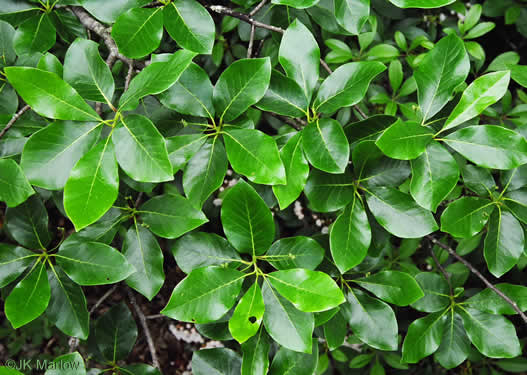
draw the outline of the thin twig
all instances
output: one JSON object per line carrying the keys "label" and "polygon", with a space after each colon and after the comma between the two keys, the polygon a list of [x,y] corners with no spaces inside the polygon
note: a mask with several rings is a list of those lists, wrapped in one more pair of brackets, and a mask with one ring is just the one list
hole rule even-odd
{"label": "thin twig", "polygon": [[99,299],[92,307],[89,311],[90,316],[110,295],[114,293],[118,286],[118,284],[115,284],[112,288],[107,291],[104,295],[99,298]]}
{"label": "thin twig", "polygon": [[430,252],[432,257],[437,267],[440,271],[447,282],[449,287],[450,294],[452,297],[453,293],[453,289],[452,284],[450,278],[450,276],[440,262],[432,248],[431,247]]}
{"label": "thin twig", "polygon": [[255,24],[251,25],[251,29],[250,36],[247,53],[247,58],[251,58],[254,43],[255,31]]}
{"label": "thin twig", "polygon": [[160,369],[160,366],[155,347],[153,340],[146,321],[146,317],[137,303],[136,299],[131,289],[127,289],[128,296],[133,307],[135,311],[138,316],[145,335],[151,356],[152,360],[152,363],[155,368]]}
{"label": "thin twig", "polygon": [[167,316],[160,314],[152,314],[154,315],[150,315],[146,316],[146,319],[152,319],[167,318]]}
{"label": "thin twig", "polygon": [[511,306],[521,317],[525,324],[527,324],[527,317],[518,306],[516,302],[510,298],[488,281],[473,265],[458,254],[450,247],[440,242],[432,236],[428,235],[427,237],[431,242],[447,251],[451,255],[466,266],[469,270],[481,280],[486,286],[497,294],[501,298]]}
{"label": "thin twig", "polygon": [[127,75],[125,79],[124,91],[127,91],[129,87],[133,72],[133,63],[130,61],[128,64],[128,70]]}
{"label": "thin twig", "polygon": [[257,27],[266,29],[283,34],[285,30],[279,27],[274,26],[263,23],[258,21],[254,19],[250,16],[233,10],[233,9],[224,6],[218,5],[212,5],[207,7],[214,12],[221,14],[227,15],[241,20]]}
{"label": "thin twig", "polygon": [[262,0],[249,14],[250,17],[252,17],[258,13],[264,6],[266,4],[267,0]]}
{"label": "thin twig", "polygon": [[30,105],[26,105],[23,107],[16,113],[13,116],[6,125],[0,132],[0,138],[5,135],[5,134],[14,124],[24,113],[30,109]]}
{"label": "thin twig", "polygon": [[301,130],[303,126],[307,125],[307,124],[304,120],[290,117],[284,116],[270,112],[269,113],[270,115],[290,125],[294,128],[299,131]]}

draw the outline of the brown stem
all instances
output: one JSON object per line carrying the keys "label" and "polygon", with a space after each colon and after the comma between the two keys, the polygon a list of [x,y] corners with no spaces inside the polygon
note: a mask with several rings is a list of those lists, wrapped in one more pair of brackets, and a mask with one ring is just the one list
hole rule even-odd
{"label": "brown stem", "polygon": [[274,26],[262,23],[254,19],[250,16],[233,10],[233,9],[224,6],[218,5],[212,5],[207,7],[214,12],[226,15],[239,19],[256,27],[267,29],[272,31],[284,34],[285,30],[279,27]]}
{"label": "brown stem", "polygon": [[255,24],[251,25],[251,29],[250,36],[247,53],[247,58],[251,58],[254,43],[255,31]]}
{"label": "brown stem", "polygon": [[26,105],[23,107],[16,113],[13,116],[6,125],[0,132],[0,138],[2,138],[5,134],[14,124],[24,113],[30,109],[30,105]]}
{"label": "brown stem", "polygon": [[432,257],[437,267],[440,271],[447,282],[449,287],[450,294],[452,297],[453,293],[453,288],[451,283],[450,276],[440,262],[432,248],[431,247],[430,252]]}
{"label": "brown stem", "polygon": [[450,247],[440,242],[432,236],[428,235],[427,237],[431,242],[447,251],[451,255],[466,266],[469,270],[481,280],[486,286],[497,294],[501,298],[511,306],[521,317],[525,324],[527,324],[527,317],[518,306],[516,302],[510,298],[488,281],[473,265],[458,254]]}
{"label": "brown stem", "polygon": [[250,17],[252,17],[260,11],[263,7],[266,4],[267,0],[262,0],[249,14]]}

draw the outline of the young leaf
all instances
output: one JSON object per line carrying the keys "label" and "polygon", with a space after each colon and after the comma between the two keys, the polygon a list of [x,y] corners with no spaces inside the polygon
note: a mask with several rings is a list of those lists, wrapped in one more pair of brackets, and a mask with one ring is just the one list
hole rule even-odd
{"label": "young leaf", "polygon": [[64,120],[89,121],[99,121],[100,117],[81,97],[70,85],[58,77],[56,74],[30,67],[6,67],[5,72],[8,79],[11,84],[26,103],[31,106],[32,110],[45,117]]}
{"label": "young leaf", "polygon": [[241,180],[228,192],[223,201],[221,212],[221,220],[225,234],[230,243],[240,252],[255,255],[260,255],[266,252],[273,241],[275,236],[275,225],[271,212],[263,200],[251,186]]}
{"label": "young leaf", "polygon": [[470,62],[462,40],[455,34],[450,34],[439,41],[430,52],[428,52],[419,65],[414,74],[415,79],[417,86],[419,104],[424,122],[439,112],[450,99],[455,88],[465,81],[468,75],[470,68]]}
{"label": "young leaf", "polygon": [[227,268],[210,266],[193,270],[190,274],[175,287],[168,303],[161,313],[173,319],[201,324],[215,321],[222,317],[235,303],[239,294],[245,274],[239,271]]}
{"label": "young leaf", "polygon": [[279,61],[285,71],[287,76],[295,80],[302,89],[309,102],[319,77],[319,67],[320,51],[317,42],[309,30],[297,18],[289,25],[282,38],[279,50]]}
{"label": "young leaf", "polygon": [[241,344],[245,342],[256,334],[262,322],[265,309],[261,288],[256,281],[240,300],[229,322],[229,330],[231,333],[233,338]]}
{"label": "young leaf", "polygon": [[13,46],[17,54],[17,55],[30,54],[41,52],[45,52],[55,45],[56,39],[56,30],[47,12],[40,12],[26,20],[19,26],[14,35],[13,40]]}
{"label": "young leaf", "polygon": [[302,132],[302,141],[304,150],[307,158],[314,167],[329,173],[339,174],[343,173],[348,164],[349,158],[349,145],[341,125],[338,121],[328,118],[322,118],[310,123]]}
{"label": "young leaf", "polygon": [[13,245],[0,243],[0,288],[3,288],[13,281],[24,272],[27,267],[34,262],[35,259],[38,255],[22,247]]}
{"label": "young leaf", "polygon": [[381,136],[377,139],[376,144],[383,153],[391,158],[403,160],[409,160],[417,158],[425,151],[426,147],[431,141],[434,135],[431,129],[420,125],[414,122],[404,122],[399,119],[392,125],[383,132]]}
{"label": "young leaf", "polygon": [[437,8],[445,6],[455,2],[455,0],[388,0],[392,3],[398,7],[403,8],[420,8],[424,9],[433,8]]}
{"label": "young leaf", "polygon": [[136,342],[138,333],[137,326],[131,313],[127,306],[122,302],[119,304],[115,305],[100,318],[97,321],[95,329],[95,340],[97,347],[104,358],[108,361],[115,362],[126,358]]}
{"label": "young leaf", "polygon": [[311,270],[315,270],[322,261],[324,257],[324,250],[317,241],[311,238],[302,236],[294,236],[296,237],[283,238],[273,243],[266,254],[266,260],[278,270],[283,270],[297,268],[301,268]]}
{"label": "young leaf", "polygon": [[401,360],[407,363],[417,363],[423,358],[428,356],[437,350],[441,342],[446,323],[446,317],[445,312],[437,312],[413,321],[410,325],[402,347],[403,356]]}
{"label": "young leaf", "polygon": [[269,361],[270,339],[265,330],[262,327],[254,336],[244,343],[242,345],[242,350],[243,354],[242,361],[241,375],[266,375],[269,368]]}
{"label": "young leaf", "polygon": [[21,245],[30,249],[45,249],[51,240],[51,235],[48,229],[49,220],[46,208],[38,195],[33,195],[23,203],[15,207],[8,208],[5,216],[7,221],[6,228],[13,238]]}
{"label": "young leaf", "polygon": [[204,214],[193,206],[190,201],[179,195],[172,195],[166,194],[153,197],[142,205],[137,212],[143,221],[153,233],[161,237],[170,239],[178,237],[194,229],[209,221]]}
{"label": "young leaf", "polygon": [[277,70],[273,70],[272,73],[269,87],[264,96],[256,105],[259,108],[265,111],[272,112],[286,116],[293,117],[302,117],[306,116],[308,110],[309,104],[304,92],[301,87],[297,84],[295,80],[284,75]]}
{"label": "young leaf", "polygon": [[494,203],[488,200],[477,197],[463,197],[451,203],[450,203],[441,216],[441,231],[448,233],[455,237],[466,238],[476,235],[483,227],[494,209]]}
{"label": "young leaf", "polygon": [[215,25],[213,20],[208,11],[195,0],[176,0],[163,7],[163,20],[165,28],[171,37],[183,48],[202,54],[211,54],[215,37]]}
{"label": "young leaf", "polygon": [[315,373],[318,360],[318,345],[313,344],[312,354],[300,353],[296,351],[290,350],[285,347],[280,348],[273,359],[270,370],[270,373],[274,375],[287,375],[288,373],[292,373],[296,375],[310,375]]}
{"label": "young leaf", "polygon": [[21,168],[14,160],[8,159],[0,159],[0,200],[6,203],[7,207],[14,207],[26,201],[31,195],[35,194],[35,192],[29,183]]}
{"label": "young leaf", "polygon": [[499,72],[489,73],[478,78],[471,83],[465,90],[460,100],[446,121],[443,127],[443,131],[461,124],[471,119],[481,113],[484,109],[493,104],[503,97],[508,87],[510,79],[510,71],[497,71]]}

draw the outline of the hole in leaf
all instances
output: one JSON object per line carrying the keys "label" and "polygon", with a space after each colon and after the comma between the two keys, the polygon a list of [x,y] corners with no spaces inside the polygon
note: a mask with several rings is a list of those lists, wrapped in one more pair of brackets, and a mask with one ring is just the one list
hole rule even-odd
{"label": "hole in leaf", "polygon": [[251,323],[255,323],[257,319],[256,318],[255,316],[251,316],[250,318],[249,316],[249,320]]}

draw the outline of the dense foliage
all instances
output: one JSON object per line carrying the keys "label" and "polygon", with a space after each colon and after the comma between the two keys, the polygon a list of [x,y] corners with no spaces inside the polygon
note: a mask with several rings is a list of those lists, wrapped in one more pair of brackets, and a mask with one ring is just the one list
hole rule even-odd
{"label": "dense foliage", "polygon": [[[139,298],[153,302],[167,283],[173,290],[161,312],[166,318],[194,324],[203,336],[223,342],[224,347],[195,351],[192,362],[193,374],[380,374],[416,370],[425,374],[457,368],[465,373],[492,374],[527,371],[527,360],[521,357],[527,331],[527,305],[525,231],[527,223],[527,141],[527,65],[519,65],[527,44],[527,3],[523,0],[484,1],[420,0],[235,0],[228,4],[201,3],[196,0],[26,0],[0,0],[0,210],[0,279],[5,319],[18,332],[37,319],[46,319],[65,335],[77,338],[56,362],[73,361],[83,364],[73,373],[159,374],[155,337],[151,337]],[[85,297],[97,285],[117,284],[125,298],[94,319]],[[147,336],[153,366],[126,361],[140,331]],[[174,258],[182,278],[167,277],[167,257]],[[61,367],[47,369],[46,374],[74,374]],[[0,374],[21,374],[5,365]],[[505,30],[499,37],[490,38],[498,29]]]}

